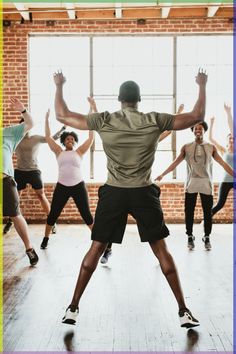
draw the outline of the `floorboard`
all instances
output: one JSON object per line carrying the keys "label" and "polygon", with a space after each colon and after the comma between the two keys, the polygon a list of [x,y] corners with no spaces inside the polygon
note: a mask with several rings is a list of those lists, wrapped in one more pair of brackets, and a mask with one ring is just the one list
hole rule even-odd
{"label": "floorboard", "polygon": [[195,225],[196,247],[195,251],[187,251],[184,225],[168,225],[172,235],[168,237],[167,242],[177,264],[187,303],[193,313],[201,321],[201,326],[194,330],[180,329],[175,300],[163,276],[159,265],[152,253],[148,244],[140,242],[135,225],[127,225],[123,246],[114,245],[113,254],[107,266],[99,265],[81,301],[79,320],[77,326],[69,326],[61,323],[61,319],[70,301],[81,261],[90,244],[90,231],[85,225],[58,225],[58,233],[52,236],[47,250],[39,250],[44,228],[43,225],[29,225],[33,243],[38,251],[40,260],[37,266],[33,268],[29,267],[21,241],[13,228],[4,238],[4,351],[137,351],[168,352],[190,351],[229,352],[233,350],[232,306],[233,298],[233,225],[213,225],[212,251],[205,251],[201,240],[202,234],[202,225]]}

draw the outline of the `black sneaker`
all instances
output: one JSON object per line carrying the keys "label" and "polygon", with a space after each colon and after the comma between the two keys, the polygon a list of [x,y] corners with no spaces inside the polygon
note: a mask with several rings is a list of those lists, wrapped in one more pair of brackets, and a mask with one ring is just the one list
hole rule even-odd
{"label": "black sneaker", "polygon": [[55,223],[52,227],[51,233],[54,234],[58,233],[57,232],[56,224]]}
{"label": "black sneaker", "polygon": [[190,249],[188,250],[193,250],[195,248],[195,244],[194,243],[195,237],[193,235],[189,235],[191,236],[188,236],[188,240],[187,247]]}
{"label": "black sneaker", "polygon": [[209,236],[205,236],[202,238],[202,242],[203,241],[205,245],[205,249],[209,251],[210,249],[211,251],[211,247],[210,238]]}
{"label": "black sneaker", "polygon": [[44,237],[40,247],[42,249],[46,249],[48,245],[49,237]]}
{"label": "black sneaker", "polygon": [[3,229],[3,233],[5,234],[9,232],[13,223],[11,219],[9,218],[6,223]]}
{"label": "black sneaker", "polygon": [[29,258],[30,262],[31,265],[34,266],[37,264],[39,259],[38,256],[33,248],[32,249],[26,250],[26,253]]}
{"label": "black sneaker", "polygon": [[189,309],[185,308],[180,310],[179,311],[179,315],[181,327],[190,328],[195,327],[200,325],[199,321],[193,317],[193,316]]}
{"label": "black sneaker", "polygon": [[62,320],[62,323],[74,325],[76,324],[76,320],[79,313],[79,309],[78,308],[74,308],[70,305],[67,309],[65,314]]}
{"label": "black sneaker", "polygon": [[109,258],[112,254],[112,250],[109,248],[110,249],[106,249],[100,261],[102,264],[106,264],[107,263]]}

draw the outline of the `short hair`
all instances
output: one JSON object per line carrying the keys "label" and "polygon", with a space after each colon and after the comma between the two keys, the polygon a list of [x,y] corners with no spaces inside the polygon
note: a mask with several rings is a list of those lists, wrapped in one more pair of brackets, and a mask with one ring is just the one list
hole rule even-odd
{"label": "short hair", "polygon": [[72,136],[77,144],[78,142],[78,136],[75,132],[71,131],[72,132],[64,131],[60,136],[60,141],[63,146],[65,146],[65,140],[68,136]]}
{"label": "short hair", "polygon": [[201,122],[196,124],[192,127],[191,128],[192,132],[193,131],[195,126],[197,125],[201,125],[206,133],[207,129],[208,131],[208,124],[205,122]]}
{"label": "short hair", "polygon": [[136,103],[140,101],[141,101],[140,90],[139,86],[136,82],[132,81],[127,81],[123,83],[122,83],[120,87],[119,92],[118,101],[123,102],[132,103]]}

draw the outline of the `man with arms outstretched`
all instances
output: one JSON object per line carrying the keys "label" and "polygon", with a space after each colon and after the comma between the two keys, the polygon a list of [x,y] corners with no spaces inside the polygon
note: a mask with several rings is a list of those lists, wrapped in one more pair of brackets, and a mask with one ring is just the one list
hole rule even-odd
{"label": "man with arms outstretched", "polygon": [[108,243],[121,243],[126,226],[128,213],[136,219],[141,241],[149,243],[153,252],[158,259],[162,270],[173,292],[178,304],[181,327],[191,327],[198,326],[199,322],[194,318],[186,306],[177,271],[172,257],[167,248],[164,238],[169,235],[169,231],[164,222],[163,215],[159,200],[160,188],[151,182],[150,175],[158,140],[161,133],[167,130],[180,130],[188,128],[203,120],[205,115],[205,91],[207,76],[202,70],[197,73],[196,81],[199,86],[199,96],[192,112],[173,115],[154,112],[145,114],[138,111],[138,103],[141,99],[139,87],[134,81],[126,81],[121,85],[118,99],[121,103],[121,110],[113,113],[106,112],[91,114],[87,116],[69,110],[63,98],[63,85],[66,79],[61,72],[53,74],[56,86],[55,107],[57,119],[61,122],[72,127],[83,130],[94,130],[98,132],[103,142],[104,151],[107,157],[108,178],[106,184],[100,187],[98,194],[99,198],[91,237],[93,241],[89,250],[83,259],[78,279],[72,300],[63,319],[63,323],[75,324],[78,313],[79,301],[96,267],[98,262]]}

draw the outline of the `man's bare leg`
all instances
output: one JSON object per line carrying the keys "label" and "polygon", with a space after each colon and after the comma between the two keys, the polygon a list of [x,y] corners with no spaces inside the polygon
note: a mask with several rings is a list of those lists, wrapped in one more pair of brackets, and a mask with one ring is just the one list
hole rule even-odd
{"label": "man's bare leg", "polygon": [[158,259],[163,273],[166,278],[175,297],[179,307],[179,315],[180,319],[181,327],[189,328],[194,327],[199,325],[199,322],[193,317],[191,313],[187,308],[185,303],[183,294],[178,274],[174,261],[172,257],[167,248],[165,241],[163,240],[158,240],[150,243],[150,245],[154,254]]}
{"label": "man's bare leg", "polygon": [[80,299],[91,277],[97,266],[99,260],[102,254],[106,248],[108,244],[95,241],[93,241],[91,246],[84,258],[81,265],[80,271],[76,285],[71,303],[71,306],[77,308],[79,304]]}

